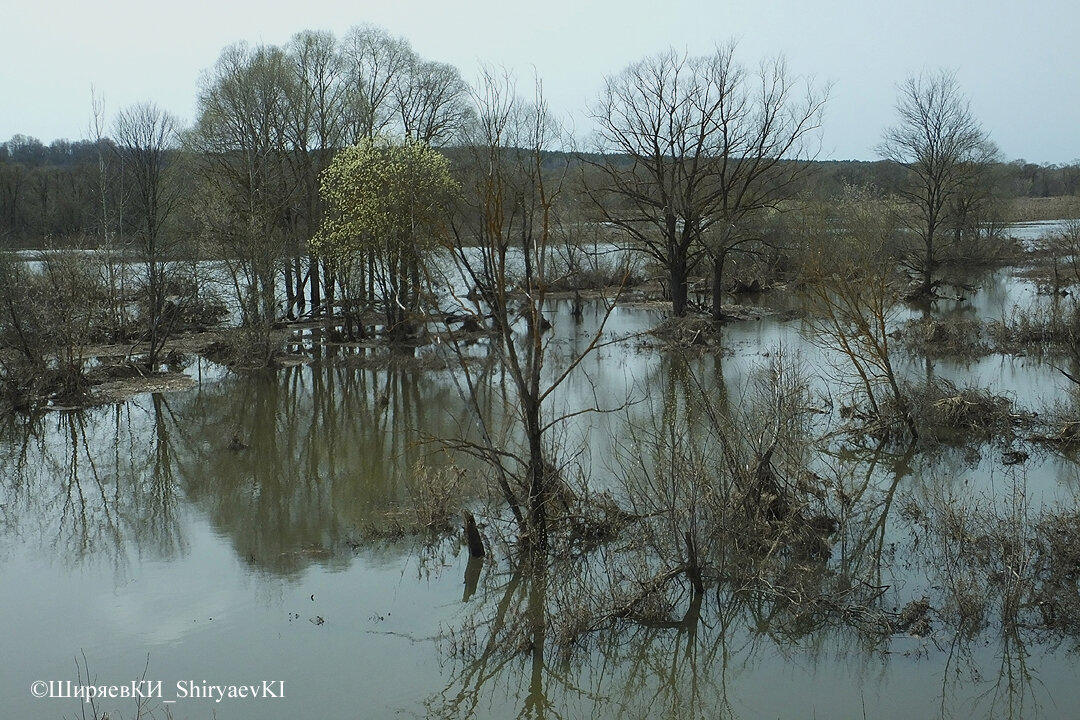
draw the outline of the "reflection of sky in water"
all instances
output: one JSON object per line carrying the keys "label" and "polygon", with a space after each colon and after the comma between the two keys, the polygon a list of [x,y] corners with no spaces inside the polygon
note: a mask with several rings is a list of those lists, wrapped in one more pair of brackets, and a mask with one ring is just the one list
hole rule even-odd
{"label": "reflection of sky in water", "polygon": [[[189,556],[169,563],[136,562],[132,578],[114,587],[107,570],[88,566],[73,574],[23,556],[2,566],[5,580],[15,581],[0,604],[9,619],[0,635],[6,651],[18,647],[19,664],[9,665],[0,681],[5,710],[12,717],[80,717],[78,700],[34,700],[27,689],[35,679],[75,679],[74,661],[85,655],[97,683],[123,684],[141,676],[149,654],[148,680],[163,680],[165,700],[174,694],[176,681],[258,684],[263,680],[284,679],[287,699],[269,702],[235,702],[223,706],[204,701],[182,701],[172,706],[174,718],[208,718],[213,716],[256,720],[268,717],[388,717],[404,707],[422,715],[421,701],[440,688],[439,662],[433,639],[461,599],[459,558],[449,558],[452,567],[421,565],[417,558],[395,552],[387,558],[364,555],[352,558],[346,571],[332,572],[315,565],[297,579],[285,580],[249,570],[235,557],[229,544],[196,521],[187,530],[194,539]],[[133,706],[128,701],[104,706],[126,712]]]}

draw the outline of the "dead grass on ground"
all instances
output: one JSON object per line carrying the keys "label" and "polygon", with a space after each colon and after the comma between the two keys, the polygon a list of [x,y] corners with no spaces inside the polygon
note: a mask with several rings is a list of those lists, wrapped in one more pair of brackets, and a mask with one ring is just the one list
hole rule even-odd
{"label": "dead grass on ground", "polygon": [[1029,222],[1055,220],[1065,218],[1080,218],[1080,196],[1058,196],[1043,198],[1014,198],[1007,201],[1005,216],[1013,222]]}
{"label": "dead grass on ground", "polygon": [[914,355],[934,357],[973,358],[982,357],[991,351],[990,345],[986,342],[982,323],[974,319],[961,319],[919,318],[906,323],[898,330],[900,343],[905,350]]}
{"label": "dead grass on ground", "polygon": [[1032,414],[1019,411],[1010,397],[993,393],[989,388],[970,386],[959,388],[949,380],[940,378],[930,383],[908,386],[906,392],[910,399],[913,414],[920,428],[939,439],[961,438],[973,435],[980,438],[992,436],[1002,439],[1012,438],[1017,427],[1030,422],[1033,418]]}

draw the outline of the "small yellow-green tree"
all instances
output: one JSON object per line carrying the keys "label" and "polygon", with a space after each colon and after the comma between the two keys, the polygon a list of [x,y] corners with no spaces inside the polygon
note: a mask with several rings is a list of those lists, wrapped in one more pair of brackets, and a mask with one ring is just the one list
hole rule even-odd
{"label": "small yellow-green tree", "polygon": [[385,315],[385,331],[391,338],[400,339],[408,334],[420,309],[423,265],[446,228],[447,204],[457,191],[446,157],[423,143],[411,141],[397,144],[384,139],[367,139],[339,153],[322,175],[320,191],[326,206],[326,214],[320,230],[311,242],[313,252],[337,264],[363,258],[378,302]]}

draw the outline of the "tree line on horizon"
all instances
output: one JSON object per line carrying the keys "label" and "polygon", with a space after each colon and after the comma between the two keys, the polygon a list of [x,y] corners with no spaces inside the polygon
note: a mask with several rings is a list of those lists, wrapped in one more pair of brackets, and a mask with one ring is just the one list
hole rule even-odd
{"label": "tree line on horizon", "polygon": [[[101,234],[100,159],[106,157],[107,191],[111,205],[119,205],[123,192],[117,178],[120,168],[111,167],[120,150],[112,138],[74,140],[56,139],[47,144],[33,136],[18,134],[0,144],[0,246],[6,249],[37,248],[47,237],[61,244],[88,241]],[[998,179],[997,191],[1002,199],[1080,196],[1080,162],[1037,164],[1019,159],[999,162],[996,171]],[[896,189],[902,181],[903,170],[887,160],[810,160],[812,181],[806,181],[807,188],[827,198],[835,197],[848,185],[875,187],[885,193]],[[552,150],[550,154],[556,158],[568,151]]]}

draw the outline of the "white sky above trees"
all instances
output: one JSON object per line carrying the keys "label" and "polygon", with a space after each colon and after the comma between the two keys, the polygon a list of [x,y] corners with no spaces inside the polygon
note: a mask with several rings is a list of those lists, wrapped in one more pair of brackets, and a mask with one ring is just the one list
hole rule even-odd
{"label": "white sky above trees", "polygon": [[91,86],[104,98],[108,123],[121,108],[152,100],[189,123],[193,121],[200,74],[212,66],[223,48],[238,41],[282,45],[299,30],[330,30],[340,39],[352,25],[369,22],[407,39],[423,58],[455,64],[467,82],[477,79],[481,63],[514,71],[522,94],[532,95],[534,71],[552,108],[584,139],[590,128],[587,109],[602,87],[603,79],[644,56],[670,47],[702,55],[732,38],[738,39],[737,58],[751,66],[764,57],[783,53],[791,73],[834,83],[825,115],[820,159],[873,159],[884,128],[893,123],[898,82],[920,70],[953,69],[976,114],[1007,160],[1023,159],[1039,163],[1071,163],[1080,157],[1080,4],[1074,0],[1041,0],[1037,3],[959,0],[831,0],[815,3],[804,0],[546,0],[542,3],[504,0],[194,0],[169,5],[145,0],[5,0],[0,48],[0,143],[20,132],[48,143],[57,138],[80,139],[90,136]]}

